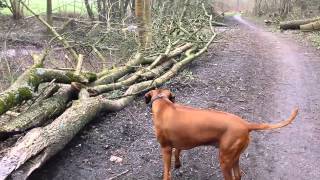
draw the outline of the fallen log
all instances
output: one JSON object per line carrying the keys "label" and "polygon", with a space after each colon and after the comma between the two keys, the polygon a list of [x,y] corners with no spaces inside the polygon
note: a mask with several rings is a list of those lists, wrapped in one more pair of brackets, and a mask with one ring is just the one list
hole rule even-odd
{"label": "fallen log", "polygon": [[0,93],[0,115],[4,113],[11,108],[19,104],[25,100],[31,99],[33,95],[33,92],[41,82],[37,76],[35,74],[35,69],[43,66],[43,62],[48,52],[49,51],[45,50],[46,51],[39,56],[35,55],[33,57],[34,62],[33,66],[32,66],[21,75],[19,77],[6,91]]}
{"label": "fallen log", "polygon": [[132,76],[122,81],[105,85],[101,85],[95,86],[91,88],[88,88],[88,92],[90,93],[90,96],[96,96],[100,94],[105,93],[109,91],[118,89],[122,88],[127,87],[135,83],[136,83],[139,78],[148,79],[154,78],[155,77],[159,77],[161,74],[162,73],[173,64],[173,61],[169,61],[167,62],[166,62],[156,68],[148,70],[149,68],[147,69],[148,71],[145,69],[138,71]]}
{"label": "fallen log", "polygon": [[77,82],[86,84],[92,82],[96,80],[96,74],[89,72],[82,72],[77,73],[76,71],[70,70],[46,69],[48,68],[36,68],[34,72],[34,76],[36,76],[40,81],[41,82],[49,82],[55,79],[55,82],[58,83],[70,84],[72,82]]}
{"label": "fallen log", "polygon": [[64,83],[69,84],[72,82],[88,83],[93,81],[96,79],[96,75],[93,73],[88,73],[84,72],[76,75],[74,71],[67,71],[51,69],[41,68],[42,64],[35,64],[28,70],[23,73],[14,83],[10,88],[0,94],[0,115],[4,113],[11,108],[21,103],[22,101],[27,100],[32,98],[34,92],[37,88],[39,84],[45,82],[51,82],[54,78],[56,83]]}
{"label": "fallen log", "polygon": [[311,31],[320,30],[320,19],[319,21],[313,22],[308,24],[300,25],[300,30],[306,32]]}
{"label": "fallen log", "polygon": [[106,74],[101,76],[101,73],[100,75],[101,77],[92,83],[92,86],[104,84],[112,83],[116,81],[123,76],[133,71],[135,66],[141,65],[144,59],[141,53],[137,53],[133,59],[128,61],[125,66],[120,67],[113,71],[106,71]]}
{"label": "fallen log", "polygon": [[32,128],[37,127],[54,118],[61,114],[66,108],[66,104],[75,96],[77,89],[69,85],[65,87],[60,88],[56,94],[49,98],[35,103],[26,112],[20,113],[17,117],[5,124],[0,127],[0,137],[9,134],[22,132]]}
{"label": "fallen log", "polygon": [[215,21],[212,21],[212,25],[214,26],[221,27],[226,27],[228,26],[224,23],[219,22]]}
{"label": "fallen log", "polygon": [[116,111],[120,110],[130,103],[137,95],[156,86],[160,85],[167,81],[175,75],[185,66],[206,51],[209,45],[215,39],[215,33],[208,43],[199,51],[195,48],[188,50],[184,59],[177,63],[167,72],[158,78],[154,80],[145,81],[131,86],[129,88],[124,95],[124,96],[117,100],[110,100],[102,95],[96,97],[81,99],[74,102],[72,106],[50,124],[41,128],[35,128],[30,131],[12,147],[4,157],[0,161],[0,179],[4,179],[10,176],[14,179],[26,179],[31,173],[59,151],[88,123],[101,111]]}
{"label": "fallen log", "polygon": [[306,19],[300,20],[296,20],[288,21],[280,22],[280,29],[284,30],[293,29],[300,29],[300,26],[306,24],[311,23],[317,21],[319,21],[320,19],[320,17],[315,17],[317,18]]}
{"label": "fallen log", "polygon": [[[144,80],[156,77],[158,77],[168,68],[174,63],[171,59],[181,54],[192,47],[194,45],[190,43],[186,43],[185,45],[178,47],[172,51],[170,53],[170,47],[168,47],[167,52],[158,56],[159,57],[152,62],[149,66],[140,70],[136,72],[128,78],[118,82],[114,83],[99,85],[92,87],[88,89],[90,96],[96,96],[102,93],[109,92],[107,91],[119,89],[123,87],[127,87],[135,83],[136,83],[139,78],[143,77]],[[159,66],[157,68],[153,68],[157,65],[162,63],[165,62],[164,64]]]}

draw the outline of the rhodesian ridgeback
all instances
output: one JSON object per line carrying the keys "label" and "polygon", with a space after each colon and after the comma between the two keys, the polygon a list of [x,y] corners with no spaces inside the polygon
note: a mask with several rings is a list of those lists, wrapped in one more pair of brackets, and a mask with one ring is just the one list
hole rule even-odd
{"label": "rhodesian ridgeback", "polygon": [[243,119],[235,115],[220,111],[210,109],[204,110],[176,104],[174,95],[168,90],[162,89],[155,89],[157,90],[152,90],[145,94],[146,103],[151,103],[152,107],[152,114],[156,137],[160,144],[164,166],[163,180],[171,180],[171,156],[174,147],[175,164],[175,168],[178,168],[182,165],[179,158],[181,150],[187,150],[202,145],[214,145],[219,148],[219,156],[220,164],[223,174],[225,180],[230,180],[234,179],[239,180],[241,179],[241,174],[239,164],[239,160],[241,153],[245,150],[249,143],[249,135],[251,131],[276,129],[283,127],[291,123],[297,115],[298,109],[294,110],[288,119],[275,124],[264,124],[250,123]]}

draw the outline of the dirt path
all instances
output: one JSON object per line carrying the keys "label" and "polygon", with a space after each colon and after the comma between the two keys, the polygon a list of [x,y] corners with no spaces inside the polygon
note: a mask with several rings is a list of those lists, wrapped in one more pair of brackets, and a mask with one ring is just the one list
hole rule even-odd
{"label": "dirt path", "polygon": [[[238,24],[226,32],[224,42],[213,46],[209,53],[191,65],[189,71],[184,71],[182,75],[169,82],[164,86],[175,92],[177,102],[203,108],[215,108],[235,113],[251,121],[260,122],[275,122],[287,117],[295,106],[300,106],[300,114],[293,124],[280,130],[271,132],[255,132],[251,134],[252,142],[241,158],[241,167],[245,174],[243,180],[276,180],[280,179],[309,180],[320,179],[320,123],[319,119],[320,101],[320,54],[313,48],[294,40],[288,35],[268,32],[240,18],[236,20],[231,20],[230,24]],[[116,176],[124,172],[118,179],[161,179],[162,164],[160,154],[159,146],[154,137],[149,109],[140,97],[134,104],[120,112],[100,116],[92,123],[59,154],[33,175],[31,179],[104,179]],[[222,179],[217,156],[217,150],[212,147],[200,147],[182,153],[182,169],[174,171],[174,179],[202,179]],[[111,154],[123,158],[121,163],[109,162]]]}

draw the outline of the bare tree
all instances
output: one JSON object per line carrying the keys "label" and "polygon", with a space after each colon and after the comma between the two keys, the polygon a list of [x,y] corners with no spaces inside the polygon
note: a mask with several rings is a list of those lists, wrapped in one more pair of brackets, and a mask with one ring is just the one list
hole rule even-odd
{"label": "bare tree", "polygon": [[[52,15],[52,0],[47,0],[47,23],[52,26],[53,22]],[[47,31],[50,32],[50,30],[51,29],[47,28]]]}
{"label": "bare tree", "polygon": [[88,15],[91,20],[94,20],[94,15],[88,0],[84,0],[85,5],[87,12]]}
{"label": "bare tree", "polygon": [[22,10],[23,8],[21,6],[20,0],[10,0],[10,4],[13,16],[13,18],[17,20],[22,18],[23,16],[23,10]]}

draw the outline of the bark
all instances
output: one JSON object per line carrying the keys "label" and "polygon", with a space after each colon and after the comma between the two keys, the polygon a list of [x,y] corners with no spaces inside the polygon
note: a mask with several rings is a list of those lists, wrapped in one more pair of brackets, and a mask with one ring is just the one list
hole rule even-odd
{"label": "bark", "polygon": [[320,17],[316,17],[316,18],[307,19],[299,20],[288,21],[282,22],[280,24],[280,29],[286,30],[289,29],[300,29],[301,24],[302,25],[307,24],[317,21],[319,21],[320,19]]}
{"label": "bark", "polygon": [[[191,43],[187,43],[185,44],[180,46],[175,49],[171,52],[170,51],[169,58],[171,58],[177,56],[182,53],[188,49],[189,49],[193,46],[192,45]],[[118,67],[111,69],[105,69],[99,73],[97,73],[97,78],[99,79],[105,76],[111,76],[109,75],[114,74],[119,70],[124,69],[126,65]],[[153,63],[155,61],[156,57],[142,57],[141,62],[142,65],[145,65]],[[125,77],[121,77],[123,78],[118,79],[118,81],[122,81],[126,78]],[[93,82],[92,85],[94,85]]]}
{"label": "bark", "polygon": [[[47,0],[47,22],[51,27],[53,25],[52,12],[52,0]],[[50,28],[47,28],[47,30],[50,34]]]}
{"label": "bark", "polygon": [[[108,84],[99,85],[88,89],[89,93],[90,92],[91,96],[95,96],[109,91],[111,90],[120,89],[120,88],[129,86],[135,83],[140,79],[145,79],[143,80],[150,79],[156,77],[158,77],[168,68],[173,64],[173,60],[169,60],[179,55],[189,49],[193,46],[191,43],[188,43],[184,45],[175,49],[171,52],[166,54],[161,55],[150,65],[146,68],[143,68],[135,73],[130,77],[126,79],[119,82]],[[165,61],[169,61],[157,67],[155,67],[159,64],[163,63]]]}
{"label": "bark", "polygon": [[144,0],[144,10],[143,17],[145,33],[144,38],[144,42],[145,42],[144,46],[145,48],[149,48],[151,46],[152,40],[152,25],[151,8],[151,0]]}
{"label": "bark", "polygon": [[89,17],[93,22],[94,18],[94,15],[88,0],[84,0],[85,5],[87,12],[87,13]]}
{"label": "bark", "polygon": [[144,0],[135,0],[135,12],[137,24],[138,35],[139,39],[140,47],[144,47],[145,43],[145,32],[146,32],[143,19],[143,13],[144,7],[143,9],[144,5]]}
{"label": "bark", "polygon": [[10,0],[11,9],[13,14],[13,19],[18,20],[22,18],[23,16],[22,8],[21,7],[20,0]]}
{"label": "bark", "polygon": [[15,118],[6,124],[0,126],[0,135],[6,135],[10,133],[16,133],[25,131],[31,128],[40,126],[47,122],[51,119],[56,117],[62,113],[66,109],[66,105],[71,99],[74,95],[77,90],[71,86],[67,86],[69,87],[64,87],[59,90],[56,94],[49,98],[38,102],[34,104],[26,111],[20,114]]}
{"label": "bark", "polygon": [[141,65],[144,60],[144,59],[140,53],[139,53],[132,59],[134,60],[129,60],[126,64],[126,65],[116,69],[115,71],[111,71],[110,73],[103,76],[94,82],[92,85],[98,85],[111,83],[116,81],[123,76],[133,71],[135,66]]}
{"label": "bark", "polygon": [[320,20],[318,21],[303,25],[300,26],[300,30],[305,32],[310,31],[320,30]]}
{"label": "bark", "polygon": [[97,5],[98,17],[99,21],[102,21],[103,19],[101,12],[102,9],[101,4],[101,0],[97,0]]}
{"label": "bark", "polygon": [[170,61],[166,62],[156,68],[152,69],[149,67],[145,69],[140,70],[135,73],[130,77],[129,78],[119,82],[105,85],[99,85],[88,89],[90,96],[96,96],[102,93],[104,93],[113,90],[119,89],[125,87],[127,87],[135,83],[141,78],[146,79],[150,79],[155,77],[159,77],[161,74],[162,73],[173,64],[173,61]]}
{"label": "bark", "polygon": [[42,65],[40,64],[36,64],[28,70],[23,73],[15,82],[10,88],[0,94],[0,115],[2,114],[11,108],[21,103],[22,101],[27,100],[32,98],[34,92],[37,88],[39,84],[45,82],[49,82],[55,79],[55,82],[60,83],[70,84],[72,82],[88,83],[93,81],[96,79],[96,75],[92,73],[81,73],[80,75],[76,75],[73,71],[67,71],[50,69],[42,68],[36,68]]}
{"label": "bark", "polygon": [[0,115],[4,113],[11,108],[19,104],[25,100],[31,99],[33,95],[33,92],[41,82],[37,76],[35,74],[35,69],[43,66],[43,60],[45,59],[46,53],[44,53],[41,57],[35,58],[35,64],[27,70],[21,75],[18,78],[7,90],[1,93],[0,94]]}
{"label": "bark", "polygon": [[58,83],[70,84],[72,82],[78,82],[86,84],[95,80],[96,80],[96,76],[94,73],[86,72],[82,72],[78,74],[76,73],[78,72],[74,71],[68,70],[70,71],[64,70],[51,69],[41,68],[36,68],[33,74],[35,75],[40,82],[49,82],[55,79],[55,82]]}
{"label": "bark", "polygon": [[123,19],[125,15],[125,0],[119,0],[119,7],[120,15],[120,19]]}

